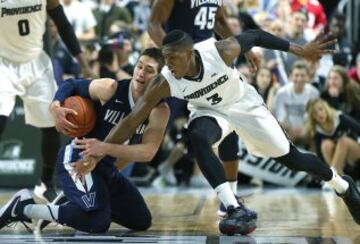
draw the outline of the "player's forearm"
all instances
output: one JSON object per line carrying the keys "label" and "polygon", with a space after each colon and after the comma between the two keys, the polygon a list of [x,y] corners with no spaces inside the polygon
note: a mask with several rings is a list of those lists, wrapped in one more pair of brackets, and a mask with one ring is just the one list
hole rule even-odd
{"label": "player's forearm", "polygon": [[160,23],[154,23],[150,22],[148,28],[148,32],[150,37],[158,47],[161,47],[162,45],[162,41],[166,35],[164,30]]}
{"label": "player's forearm", "polygon": [[[259,29],[255,29],[257,30],[249,30],[244,32],[237,36],[236,37],[236,38],[239,43],[241,48],[241,52],[244,53],[248,51],[253,47],[256,46],[268,49],[278,50],[288,52],[290,51],[289,48],[295,45],[290,45],[290,42],[284,39],[275,36],[269,33]],[[291,50],[294,51],[299,51],[297,50]]]}
{"label": "player's forearm", "polygon": [[104,142],[117,144],[121,144],[131,137],[135,132],[138,126],[145,121],[145,120],[149,115],[152,107],[148,108],[146,108],[146,104],[143,103],[143,98],[141,97],[137,102],[132,112],[128,115],[116,125],[113,127],[105,139]]}
{"label": "player's forearm", "polygon": [[53,9],[48,10],[48,14],[52,19],[57,27],[60,36],[68,49],[75,58],[80,52],[81,54],[81,49],[78,41],[72,27],[67,18],[61,5],[59,5]]}
{"label": "player's forearm", "polygon": [[114,157],[123,161],[132,162],[147,162],[151,161],[154,157],[156,153],[156,150],[149,144],[124,145],[120,145],[116,144],[106,143],[104,153],[109,156]]}

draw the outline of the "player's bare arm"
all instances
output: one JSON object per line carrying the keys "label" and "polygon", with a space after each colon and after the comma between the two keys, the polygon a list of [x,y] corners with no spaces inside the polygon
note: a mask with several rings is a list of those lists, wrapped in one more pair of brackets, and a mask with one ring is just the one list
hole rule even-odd
{"label": "player's bare arm", "polygon": [[120,144],[132,136],[139,125],[144,122],[146,118],[148,118],[152,110],[162,99],[171,96],[170,88],[165,78],[159,73],[149,84],[144,93],[144,95],[139,98],[134,107],[131,113],[122,120],[115,126],[113,128],[105,139],[105,142]]}
{"label": "player's bare arm", "polygon": [[102,104],[106,103],[109,99],[113,97],[117,89],[118,85],[117,81],[113,79],[107,78],[102,78],[100,79],[95,79],[90,83],[89,88],[89,92],[92,100],[100,101],[101,105]]}
{"label": "player's bare arm", "polygon": [[153,3],[152,8],[148,30],[149,35],[158,47],[161,47],[163,38],[164,38],[166,34],[165,33],[163,27],[166,23],[169,18],[175,2],[175,0],[155,0]]}
{"label": "player's bare arm", "polygon": [[226,18],[226,11],[224,5],[222,5],[217,11],[215,17],[215,21],[214,32],[220,36],[222,39],[227,38],[233,35],[233,34],[231,30],[228,25]]}
{"label": "player's bare arm", "polygon": [[75,148],[83,149],[82,155],[86,157],[101,157],[105,155],[111,156],[125,162],[148,162],[152,160],[156,153],[162,141],[166,128],[170,113],[169,109],[166,103],[161,103],[152,110],[149,117],[149,122],[144,132],[141,144],[136,144],[128,145],[108,143],[92,138],[90,139],[78,139],[74,142],[76,143]]}
{"label": "player's bare arm", "polygon": [[58,0],[47,0],[47,11],[49,15],[54,22],[58,29],[60,35],[63,41],[70,52],[77,60],[81,67],[84,77],[96,78],[96,76],[91,70],[88,64],[82,54],[80,46],[72,27],[64,13],[63,9]]}
{"label": "player's bare arm", "polygon": [[[134,134],[137,127],[144,122],[146,118],[148,118],[153,108],[157,106],[162,99],[171,95],[169,86],[165,78],[160,74],[159,74],[150,82],[145,91],[143,96],[140,97],[136,103],[131,113],[129,114],[122,120],[116,125],[114,126],[108,135],[105,139],[104,142],[108,143],[121,144],[128,139]],[[92,171],[96,166],[99,161],[100,161],[101,157],[85,157],[84,162],[80,163],[75,163],[74,167],[76,171],[79,175],[85,175]]]}
{"label": "player's bare arm", "polygon": [[326,54],[330,54],[334,52],[334,51],[328,48],[336,42],[336,40],[331,34],[327,34],[321,33],[317,38],[303,46],[298,45],[290,42],[284,39],[279,38],[267,32],[260,30],[250,30],[245,32],[235,37],[231,37],[221,41],[215,43],[220,55],[223,59],[225,63],[229,65],[241,52],[245,52],[245,53],[253,47],[258,46],[263,48],[289,52],[301,57],[309,60],[314,62],[321,58],[322,55]]}

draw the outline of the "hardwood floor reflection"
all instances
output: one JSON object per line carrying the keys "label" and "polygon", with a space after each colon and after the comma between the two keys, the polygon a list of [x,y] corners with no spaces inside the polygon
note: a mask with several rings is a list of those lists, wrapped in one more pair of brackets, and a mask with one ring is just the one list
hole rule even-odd
{"label": "hardwood floor reflection", "polygon": [[[245,203],[248,207],[257,211],[259,215],[257,230],[248,237],[256,243],[264,243],[259,240],[268,241],[272,243],[294,243],[298,240],[309,240],[303,243],[340,243],[344,242],[353,243],[360,243],[360,228],[352,219],[345,205],[340,198],[331,192],[323,192],[319,190],[295,189],[287,189],[281,188],[277,189],[254,190],[254,194],[245,198]],[[217,210],[218,202],[214,193],[210,189],[200,190],[167,190],[163,191],[146,189],[142,191],[153,215],[153,226],[146,232],[135,232],[130,235],[165,236],[173,235],[178,236],[208,236],[208,241],[195,243],[209,243],[210,237],[214,237],[218,241],[212,243],[221,243],[222,238],[227,238],[219,235]],[[75,232],[69,228],[51,225],[44,233],[61,235]],[[0,232],[0,244],[2,234],[17,233],[25,233],[24,229],[19,223],[15,229],[6,228]],[[1,193],[0,204],[4,204],[10,197],[12,193]],[[111,227],[111,233],[119,233],[125,230],[114,223]],[[233,240],[239,240],[239,236]],[[225,243],[234,243],[230,241]]]}

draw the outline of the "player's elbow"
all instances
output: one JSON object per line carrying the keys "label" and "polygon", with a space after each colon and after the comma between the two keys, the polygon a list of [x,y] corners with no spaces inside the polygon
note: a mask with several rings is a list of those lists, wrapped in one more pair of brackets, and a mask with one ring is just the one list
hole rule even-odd
{"label": "player's elbow", "polygon": [[148,145],[142,152],[138,161],[141,162],[149,162],[153,160],[157,152],[157,150],[158,148],[152,145]]}

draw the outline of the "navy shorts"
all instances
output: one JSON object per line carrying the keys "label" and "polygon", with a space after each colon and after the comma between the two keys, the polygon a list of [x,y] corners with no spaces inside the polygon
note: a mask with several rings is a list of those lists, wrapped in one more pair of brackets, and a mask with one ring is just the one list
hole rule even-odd
{"label": "navy shorts", "polygon": [[143,198],[135,185],[131,182],[120,172],[118,170],[113,163],[113,158],[107,157],[102,160],[92,172],[84,177],[80,180],[76,179],[74,173],[71,163],[81,159],[79,154],[80,150],[74,149],[72,144],[68,144],[59,151],[56,170],[57,177],[60,186],[69,200],[82,208],[86,212],[99,209],[111,211],[113,216],[120,215],[132,206],[138,209],[147,208]]}

